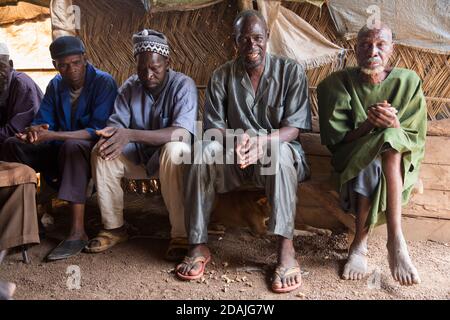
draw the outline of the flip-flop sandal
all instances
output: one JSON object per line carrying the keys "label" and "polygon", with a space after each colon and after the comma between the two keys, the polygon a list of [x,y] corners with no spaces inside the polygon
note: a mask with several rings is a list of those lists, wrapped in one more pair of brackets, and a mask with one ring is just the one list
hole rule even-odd
{"label": "flip-flop sandal", "polygon": [[272,285],[272,290],[276,293],[285,293],[290,292],[300,287],[301,285],[301,281],[295,285],[283,288],[275,288],[273,284],[277,276],[279,278],[281,283],[282,283],[285,278],[292,275],[299,274],[301,277],[301,270],[298,266],[286,268],[278,266],[275,270]]}
{"label": "flip-flop sandal", "polygon": [[165,255],[165,259],[169,261],[179,261],[185,257],[189,249],[189,246],[187,238],[172,238],[170,241],[169,246],[167,250]]}
{"label": "flip-flop sandal", "polygon": [[[97,236],[89,241],[89,243],[85,246],[84,251],[88,253],[99,253],[107,250],[117,244],[124,242],[128,239],[128,235],[126,231],[120,234],[113,233],[107,230],[101,230]],[[94,243],[98,243],[95,246]]]}
{"label": "flip-flop sandal", "polygon": [[47,255],[46,260],[49,261],[54,261],[68,258],[72,256],[76,255],[81,252],[88,242],[87,240],[63,240],[62,242]]}
{"label": "flip-flop sandal", "polygon": [[[176,274],[180,279],[189,281],[190,280],[194,280],[198,279],[202,277],[204,273],[206,265],[208,264],[211,259],[211,256],[205,257],[206,256],[188,257],[186,256],[181,264],[178,265],[176,269]],[[192,267],[198,263],[202,263],[201,268],[197,274],[193,275],[185,275],[179,272],[178,270],[181,265],[185,264],[191,267],[192,270]]]}

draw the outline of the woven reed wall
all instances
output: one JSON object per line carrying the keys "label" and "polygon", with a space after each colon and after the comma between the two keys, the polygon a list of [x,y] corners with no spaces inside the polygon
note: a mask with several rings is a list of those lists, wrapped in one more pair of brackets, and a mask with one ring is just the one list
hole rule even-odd
{"label": "woven reed wall", "polygon": [[[204,100],[204,89],[213,70],[232,58],[234,50],[231,38],[233,20],[238,11],[236,3],[225,1],[209,7],[197,10],[179,12],[175,11],[155,13],[147,13],[137,12],[127,4],[125,0],[108,1],[104,0],[78,0],[74,2],[81,7],[81,25],[80,36],[85,41],[88,55],[94,64],[112,74],[120,84],[135,72],[135,63],[132,54],[132,34],[144,28],[151,28],[163,32],[168,38],[172,50],[171,55],[172,67],[177,71],[183,72],[193,78],[199,87],[201,106]],[[108,11],[108,15],[101,14]]]}
{"label": "woven reed wall", "polygon": [[[176,12],[176,11],[147,14],[137,11],[128,5],[126,0],[74,0],[75,4],[80,6],[82,15],[80,35],[85,41],[88,53],[94,64],[112,74],[120,84],[134,72],[135,65],[131,52],[131,35],[144,27],[158,29],[166,34],[172,48],[172,65],[175,70],[186,73],[194,79],[199,87],[201,109],[204,101],[204,88],[213,70],[220,65],[233,57],[235,53],[231,37],[233,20],[238,11],[236,1],[225,1],[209,7],[192,11]],[[428,103],[428,114],[430,120],[450,118],[450,55],[438,55],[397,45],[391,61],[394,66],[415,70],[423,80],[423,87]],[[354,41],[346,41],[338,37],[330,16],[325,5],[321,9],[307,3],[284,2],[283,5],[297,13],[331,41],[348,49],[353,49]],[[310,83],[313,114],[317,116],[317,105],[314,87],[325,77],[340,66],[337,62],[307,71]],[[354,52],[349,50],[343,66],[351,66],[356,64]]]}

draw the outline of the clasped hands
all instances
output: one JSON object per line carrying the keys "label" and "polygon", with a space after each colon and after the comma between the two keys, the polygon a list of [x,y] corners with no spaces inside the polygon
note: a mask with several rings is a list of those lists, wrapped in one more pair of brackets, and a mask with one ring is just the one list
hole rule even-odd
{"label": "clasped hands", "polygon": [[368,117],[367,121],[375,128],[400,128],[400,123],[397,116],[397,110],[393,107],[386,100],[381,103],[377,103],[373,105],[368,108]]}

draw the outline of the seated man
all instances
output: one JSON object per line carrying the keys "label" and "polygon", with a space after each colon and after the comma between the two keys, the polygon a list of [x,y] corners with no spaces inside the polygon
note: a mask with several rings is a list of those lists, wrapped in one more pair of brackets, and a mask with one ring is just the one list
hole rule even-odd
{"label": "seated man", "polygon": [[28,244],[35,244],[40,242],[39,235],[37,214],[35,197],[36,195],[36,184],[37,180],[35,171],[29,167],[25,165],[17,163],[11,163],[0,161],[0,264],[8,249]]}
{"label": "seated man", "polygon": [[427,111],[419,77],[413,72],[408,70],[388,67],[388,61],[393,51],[392,32],[387,26],[370,29],[365,27],[360,30],[357,38],[356,51],[358,66],[339,71],[326,78],[318,87],[318,96],[321,138],[322,144],[326,145],[332,153],[332,164],[338,175],[338,184],[344,209],[353,211],[356,215],[356,232],[354,240],[350,247],[348,260],[342,275],[344,279],[360,280],[367,272],[367,243],[369,231],[375,226],[387,222],[388,239],[387,244],[389,265],[394,279],[404,285],[412,285],[420,282],[418,272],[411,262],[402,232],[401,221],[402,205],[406,204],[418,176],[419,165],[424,156],[424,148],[426,132]]}
{"label": "seated man", "polygon": [[194,134],[198,103],[197,89],[193,80],[184,74],[172,70],[169,66],[169,47],[165,36],[157,31],[147,29],[133,35],[134,53],[137,65],[137,73],[129,78],[119,90],[119,94],[115,102],[113,113],[107,123],[108,127],[97,132],[101,138],[92,154],[92,166],[104,228],[90,243],[85,251],[92,252],[101,252],[118,243],[126,240],[128,236],[123,216],[124,200],[124,193],[121,187],[121,179],[125,177],[137,179],[145,179],[159,175],[162,196],[168,210],[171,227],[171,243],[165,257],[171,260],[178,259],[187,252],[187,244],[183,203],[183,167],[178,159],[181,152],[190,155],[190,144],[178,142],[180,134],[185,140],[190,140],[190,135]]}
{"label": "seated man", "polygon": [[87,62],[84,46],[80,39],[70,36],[56,38],[50,46],[50,50],[54,65],[60,74],[54,77],[49,84],[38,113],[31,126],[16,138],[11,138],[5,141],[3,148],[4,157],[6,161],[24,163],[44,174],[47,180],[57,178],[58,198],[69,202],[72,216],[72,223],[69,236],[56,247],[47,257],[49,261],[67,258],[80,252],[86,246],[88,238],[84,229],[84,212],[88,182],[90,178],[90,153],[97,139],[96,130],[104,128],[107,120],[112,111],[114,101],[117,94],[117,87],[113,78],[108,74],[97,69]]}
{"label": "seated man", "polygon": [[39,108],[42,98],[42,93],[40,89],[32,79],[24,73],[18,72],[13,69],[13,62],[10,58],[8,49],[6,44],[0,43],[0,151],[2,143],[8,138],[12,137],[17,133],[21,132],[30,124]]}
{"label": "seated man", "polygon": [[[272,290],[279,293],[292,291],[301,285],[300,267],[295,257],[293,238],[298,183],[306,178],[309,172],[301,146],[297,139],[300,129],[311,129],[311,116],[309,104],[307,79],[303,68],[293,60],[266,54],[266,50],[269,33],[265,20],[256,10],[242,11],[235,19],[233,36],[240,56],[215,70],[208,84],[204,117],[205,133],[216,136],[214,141],[204,142],[200,162],[195,154],[195,162],[186,170],[185,185],[186,192],[185,207],[189,228],[189,241],[192,246],[186,258],[176,269],[177,276],[184,280],[198,279],[203,275],[205,266],[212,257],[207,245],[208,225],[216,193],[227,192],[249,183],[265,189],[271,208],[271,215],[268,226],[269,231],[279,237],[278,262],[272,282]],[[268,170],[265,148],[269,148],[271,152],[271,165],[275,170]],[[227,159],[226,164],[218,155],[224,155]],[[234,155],[239,159],[235,165]],[[224,136],[228,143],[221,142]],[[236,138],[236,146],[232,141]]]}

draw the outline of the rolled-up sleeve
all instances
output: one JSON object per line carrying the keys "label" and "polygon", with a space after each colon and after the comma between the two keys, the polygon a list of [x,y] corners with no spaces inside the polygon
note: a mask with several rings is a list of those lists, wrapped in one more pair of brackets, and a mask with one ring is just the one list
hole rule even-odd
{"label": "rolled-up sleeve", "polygon": [[61,128],[58,124],[56,110],[55,105],[56,91],[54,81],[52,80],[47,87],[46,92],[41,103],[37,114],[32,123],[32,125],[49,124],[49,130],[57,131]]}
{"label": "rolled-up sleeve", "polygon": [[349,131],[353,130],[351,118],[350,114],[351,110],[350,102],[351,98],[343,83],[339,78],[332,75],[319,84],[317,91],[319,115],[321,141],[323,145],[332,146],[341,142]]}
{"label": "rolled-up sleeve", "polygon": [[226,79],[224,79],[224,74],[219,70],[214,73],[209,82],[207,88],[205,102],[205,107],[203,119],[204,125],[204,129],[218,128],[219,129],[226,129],[227,127],[226,115],[227,93],[225,87],[226,83]]}
{"label": "rolled-up sleeve", "polygon": [[107,126],[111,127],[122,128],[129,128],[131,119],[131,112],[129,103],[128,92],[128,87],[125,85],[120,88],[117,96],[114,103],[113,111],[107,122]]}
{"label": "rolled-up sleeve", "polygon": [[92,110],[93,110],[90,120],[86,129],[90,134],[93,138],[97,138],[95,131],[102,129],[106,126],[107,121],[113,110],[113,108],[117,94],[117,85],[112,77],[102,77],[102,83],[99,87]]}
{"label": "rolled-up sleeve", "polygon": [[4,125],[0,127],[0,142],[1,142],[17,133],[22,132],[25,128],[30,125],[41,103],[42,97],[42,93],[35,83],[30,79],[26,80],[17,80],[17,83],[14,88],[10,88],[15,92],[11,92],[10,105],[7,107],[8,111],[6,117],[7,119]]}
{"label": "rolled-up sleeve", "polygon": [[306,75],[303,69],[300,65],[294,65],[289,78],[289,85],[285,99],[284,112],[283,118],[281,121],[281,127],[293,127],[306,130],[311,130],[312,127],[311,114],[308,89],[308,83]]}
{"label": "rolled-up sleeve", "polygon": [[197,117],[198,109],[198,95],[196,86],[193,80],[187,77],[181,84],[177,92],[176,96],[174,100],[173,113],[171,126],[176,127],[180,127],[188,130],[191,134],[195,135]]}

